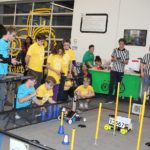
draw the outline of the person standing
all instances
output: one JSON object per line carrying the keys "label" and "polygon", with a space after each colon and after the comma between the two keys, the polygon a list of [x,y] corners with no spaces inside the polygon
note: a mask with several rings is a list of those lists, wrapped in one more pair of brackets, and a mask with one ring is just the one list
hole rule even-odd
{"label": "person standing", "polygon": [[122,37],[120,40],[119,38],[119,48],[115,49],[114,50],[111,56],[112,66],[110,74],[110,81],[109,88],[108,99],[104,102],[107,103],[112,103],[114,100],[113,96],[114,86],[115,88],[115,95],[116,97],[118,82],[122,83],[120,82],[122,81],[124,74],[124,69],[126,64],[128,64],[129,56],[129,51],[125,49],[125,41]]}
{"label": "person standing", "polygon": [[57,101],[57,97],[59,89],[59,87],[61,76],[62,64],[64,52],[63,46],[62,44],[58,44],[52,51],[52,52],[49,56],[47,60],[47,66],[46,66],[48,70],[48,76],[52,76],[56,81],[56,83],[53,89],[53,100],[56,101]]}
{"label": "person standing", "polygon": [[36,42],[32,44],[29,48],[25,59],[27,67],[28,67],[28,73],[27,73],[28,75],[35,74],[37,78],[37,84],[35,86],[36,89],[41,83],[43,75],[43,71],[44,57],[44,45],[43,45],[46,38],[44,34],[39,33],[36,37]]}
{"label": "person standing", "polygon": [[[6,30],[4,26],[0,25],[0,31],[2,35],[1,34],[0,45],[0,80],[5,80],[6,77],[8,73],[8,64],[12,64],[16,65],[17,63],[16,59],[12,58],[9,55],[10,42],[14,39],[16,34],[15,30],[16,29],[12,27],[8,27]],[[0,111],[1,113],[4,109],[4,106],[7,95],[7,90],[6,83],[0,81]]]}
{"label": "person standing", "polygon": [[[145,54],[141,62],[141,76],[143,80],[142,81],[142,92],[141,97],[142,95],[141,99],[143,99],[144,94],[145,90],[147,92],[150,87],[150,46],[149,49],[149,53]],[[150,95],[149,97],[149,104],[150,102]]]}
{"label": "person standing", "polygon": [[22,46],[22,48],[20,52],[17,57],[17,60],[21,61],[21,63],[24,69],[24,75],[28,74],[27,73],[26,69],[26,65],[25,58],[28,50],[31,44],[32,46],[33,42],[33,41],[31,37],[29,35],[25,40]]}
{"label": "person standing", "polygon": [[82,68],[84,77],[90,77],[91,81],[92,84],[92,79],[90,74],[88,73],[88,69],[95,67],[94,66],[94,45],[92,44],[93,45],[89,45],[89,50],[85,52],[85,53],[83,56],[82,64],[83,62]]}
{"label": "person standing", "polygon": [[70,40],[64,40],[63,43],[64,52],[62,66],[62,71],[60,83],[59,88],[58,96],[58,100],[65,100],[63,99],[64,97],[64,89],[65,81],[68,75],[71,77],[72,76],[72,72],[73,64],[75,67],[75,55],[74,51],[70,48]]}
{"label": "person standing", "polygon": [[83,64],[85,64],[87,68],[93,68],[94,64],[94,45],[89,45],[89,50],[85,52],[85,53],[83,57],[83,62],[82,60]]}
{"label": "person standing", "polygon": [[[65,54],[63,58],[65,62],[63,63],[65,68],[64,69],[64,73],[66,77],[69,73],[70,77],[72,75],[72,71],[73,67],[76,67],[75,57],[75,53],[70,47],[71,43],[70,40],[64,40],[63,42],[64,54]],[[69,55],[69,60],[68,58]]]}

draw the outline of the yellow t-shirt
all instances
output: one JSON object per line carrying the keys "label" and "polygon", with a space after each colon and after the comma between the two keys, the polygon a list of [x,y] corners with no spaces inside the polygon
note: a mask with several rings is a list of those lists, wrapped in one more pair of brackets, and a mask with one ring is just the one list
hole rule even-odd
{"label": "yellow t-shirt", "polygon": [[75,60],[75,52],[71,49],[67,49],[69,50],[65,50],[65,54],[63,56],[63,62],[62,67],[63,65],[62,70],[65,76],[67,76],[69,70],[69,66],[71,62],[71,61]]}
{"label": "yellow t-shirt", "polygon": [[[55,69],[59,71],[61,71],[62,65],[63,56],[59,55],[50,54],[47,60],[47,63],[51,65],[49,66],[51,66]],[[51,76],[55,78],[53,79],[55,79],[57,84],[61,83],[60,82],[60,76],[55,72],[49,69],[48,70],[48,76]]]}
{"label": "yellow t-shirt", "polygon": [[44,46],[39,46],[36,42],[30,46],[28,51],[27,54],[29,56],[30,56],[28,67],[33,70],[38,72],[42,72],[43,68],[44,58]]}
{"label": "yellow t-shirt", "polygon": [[65,91],[69,90],[72,86],[73,85],[73,81],[69,80],[66,80],[68,81],[65,81],[64,89]]}
{"label": "yellow t-shirt", "polygon": [[71,61],[75,60],[75,52],[71,49],[69,49],[64,51],[66,52],[64,53],[68,53],[70,57]]}
{"label": "yellow t-shirt", "polygon": [[67,75],[69,70],[69,66],[71,62],[70,56],[67,52],[66,54],[66,50],[64,55],[63,55],[62,68],[62,72],[63,72],[66,77]]}
{"label": "yellow t-shirt", "polygon": [[37,88],[36,92],[36,96],[43,99],[47,99],[48,101],[48,98],[53,96],[53,89],[47,90],[45,84],[43,84]]}
{"label": "yellow t-shirt", "polygon": [[94,91],[93,87],[89,85],[86,89],[84,86],[85,85],[81,85],[78,87],[77,88],[75,91],[76,93],[77,91],[81,92],[81,96],[85,96],[88,95],[89,92],[94,92]]}

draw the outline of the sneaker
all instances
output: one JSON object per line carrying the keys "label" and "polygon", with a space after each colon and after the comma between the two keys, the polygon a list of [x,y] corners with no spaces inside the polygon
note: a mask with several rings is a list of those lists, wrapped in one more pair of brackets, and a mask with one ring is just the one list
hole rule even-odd
{"label": "sneaker", "polygon": [[85,109],[88,109],[88,104],[87,101],[84,105]]}
{"label": "sneaker", "polygon": [[18,114],[17,115],[16,113],[15,118],[17,120],[21,118]]}
{"label": "sneaker", "polygon": [[106,104],[111,104],[115,102],[113,101],[107,100],[103,103]]}
{"label": "sneaker", "polygon": [[51,99],[50,98],[49,103],[53,104],[57,103],[53,100]]}
{"label": "sneaker", "polygon": [[82,109],[84,108],[84,106],[82,102],[79,103],[79,108]]}

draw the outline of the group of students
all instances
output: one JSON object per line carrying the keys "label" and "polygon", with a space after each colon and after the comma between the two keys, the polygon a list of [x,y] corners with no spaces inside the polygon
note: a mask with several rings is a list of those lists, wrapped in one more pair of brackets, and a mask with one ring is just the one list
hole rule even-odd
{"label": "group of students", "polygon": [[[18,109],[30,106],[30,105],[35,104],[39,106],[41,106],[45,104],[47,102],[51,104],[57,103],[57,101],[54,101],[53,97],[54,95],[53,88],[54,88],[56,84],[56,80],[51,76],[47,76],[44,83],[40,85],[36,90],[35,87],[37,80],[35,76],[31,76],[26,82],[19,86],[16,99],[15,104],[16,109]],[[83,84],[79,86],[74,89],[72,94],[72,98],[76,95],[78,100],[80,100],[92,97],[95,95],[93,88],[90,84],[90,79],[88,78],[84,78],[83,80]],[[83,109],[83,108],[88,109],[88,105],[89,99],[85,100],[87,101],[80,101],[79,103],[79,107]],[[65,83],[64,91],[66,92],[70,90],[70,88],[74,85],[70,84],[68,87],[68,83],[66,85]],[[67,82],[70,80],[65,81]]]}
{"label": "group of students", "polygon": [[[44,64],[45,57],[44,48],[44,42],[46,38],[44,34],[40,33],[36,36],[34,44],[31,42],[31,38],[26,41],[26,44],[22,52],[25,57],[24,61],[23,61],[25,69],[29,78],[27,81],[18,87],[17,92],[15,106],[17,109],[31,105],[33,103],[38,105],[42,105],[48,101],[50,103],[55,103],[58,101],[66,100],[70,89],[73,89],[72,94],[76,93],[80,99],[83,98],[90,97],[94,95],[94,90],[90,85],[90,81],[88,78],[84,79],[83,85],[77,87],[73,87],[73,73],[76,68],[75,55],[74,51],[70,47],[70,41],[65,39],[62,43],[58,43],[51,51],[50,55],[48,56],[46,64]],[[11,41],[15,38],[16,32],[13,27],[6,28],[0,25],[0,30],[5,32],[2,32],[0,43],[0,78],[5,78],[8,73],[8,64],[10,63],[15,65],[18,63],[17,59],[9,57],[9,46]],[[2,91],[6,90],[4,83],[0,83],[0,88],[1,86],[0,93],[5,96],[0,100],[1,104],[0,105],[1,108],[0,111],[4,110],[4,105],[6,98],[7,93]],[[43,75],[43,68],[48,70],[47,76],[44,83],[42,85]],[[6,61],[6,58],[10,60]],[[86,107],[87,109],[87,104]]]}
{"label": "group of students", "polygon": [[[16,108],[26,107],[32,104],[32,102],[38,105],[42,105],[47,102],[51,103],[55,103],[58,101],[67,100],[69,94],[72,99],[74,96],[74,92],[78,97],[78,99],[81,99],[90,97],[94,96],[94,91],[92,87],[91,85],[90,87],[90,80],[87,78],[85,78],[83,84],[78,87],[74,87],[73,74],[74,68],[76,67],[75,62],[75,56],[74,52],[70,47],[70,41],[66,40],[63,41],[63,43],[57,44],[55,48],[53,48],[50,55],[48,56],[46,65],[44,65],[44,50],[43,43],[45,39],[44,35],[43,34],[39,34],[36,38],[36,42],[31,45],[28,50],[26,54],[26,58],[25,58],[28,71],[27,72],[28,75],[31,76],[23,85],[19,86],[17,95],[17,99]],[[45,67],[48,71],[46,79],[45,78],[45,83],[41,85],[40,84],[42,80],[42,75],[43,67]],[[85,106],[85,108],[88,108],[88,105],[86,101]],[[83,108],[83,104],[81,102],[80,106]]]}
{"label": "group of students", "polygon": [[[29,36],[23,48],[24,56],[25,58],[23,62],[27,75],[31,77],[25,83],[18,87],[17,100],[16,104],[16,108],[20,108],[28,106],[33,103],[32,102],[38,105],[42,105],[46,102],[55,103],[58,101],[66,100],[69,93],[72,98],[75,92],[79,99],[86,98],[94,96],[94,91],[90,83],[91,78],[87,70],[91,68],[99,70],[103,69],[102,64],[101,58],[98,56],[94,57],[94,45],[90,45],[88,50],[84,53],[82,65],[83,64],[84,77],[83,84],[78,87],[73,87],[74,76],[76,68],[75,53],[70,47],[70,41],[66,40],[57,44],[51,51],[50,55],[48,56],[46,64],[44,62],[45,58],[44,47],[45,35],[40,33],[36,36],[34,44]],[[108,98],[106,99],[106,103],[112,103],[114,99],[113,94],[114,88],[117,89],[117,83],[122,81],[124,74],[124,69],[129,60],[129,51],[125,47],[125,39],[118,39],[119,47],[113,50],[111,57],[112,64],[110,74],[110,80]],[[6,28],[2,25],[0,25],[0,73],[0,80],[4,80],[8,73],[8,64],[16,65],[18,62],[16,58],[10,58],[9,53],[10,42],[14,39],[16,35],[16,30],[12,27]],[[149,67],[150,61],[150,55],[148,52],[144,57],[141,63],[141,76],[144,78],[143,83],[143,91],[149,87],[150,77],[149,79],[150,71]],[[0,82],[0,112],[3,111],[7,93],[6,87],[6,83]],[[44,84],[42,84],[43,74],[43,68],[48,69],[47,77]],[[84,106],[87,108],[87,104]],[[95,58],[95,63],[93,62]],[[80,105],[83,106],[83,104]]]}
{"label": "group of students", "polygon": [[[44,54],[43,56],[44,50],[43,43],[45,39],[44,35],[43,34],[39,34],[36,38],[36,42],[30,46],[27,52],[26,57],[26,63],[28,70],[27,74],[31,76],[36,76],[37,80],[36,84],[35,82],[36,94],[37,99],[35,102],[36,104],[41,105],[47,101],[49,100],[50,103],[55,103],[58,101],[63,101],[68,99],[68,95],[72,95],[70,96],[73,97],[75,91],[77,94],[79,98],[89,97],[93,96],[94,91],[92,87],[89,85],[90,80],[84,79],[87,80],[84,87],[80,86],[75,90],[75,88],[73,84],[73,74],[76,68],[75,55],[74,51],[70,48],[70,42],[69,40],[65,40],[61,43],[57,44],[51,51],[51,54],[48,56],[46,65],[44,65]],[[47,75],[46,82],[44,85],[40,85],[40,84],[42,80],[42,75],[43,67],[45,67],[48,71]],[[44,102],[40,103],[39,102],[40,99],[45,99],[44,100]],[[48,88],[48,82],[52,85]],[[38,95],[39,91],[41,92],[40,96]],[[86,104],[86,108],[88,108],[87,102]],[[38,98],[39,96],[41,98],[39,99]],[[92,94],[88,94],[92,92]],[[72,93],[71,91],[72,88]],[[81,91],[83,90],[84,92]],[[49,98],[48,96],[49,93]],[[51,100],[48,99],[50,98]]]}

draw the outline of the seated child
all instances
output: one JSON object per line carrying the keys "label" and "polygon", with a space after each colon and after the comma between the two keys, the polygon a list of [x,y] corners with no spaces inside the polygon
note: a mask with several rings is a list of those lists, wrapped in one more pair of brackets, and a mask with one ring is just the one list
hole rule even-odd
{"label": "seated child", "polygon": [[[77,99],[80,99],[78,100],[88,98],[95,96],[94,90],[92,86],[90,84],[90,79],[88,78],[84,78],[83,83],[83,85],[81,85],[78,87],[77,88],[75,91],[76,96],[77,94]],[[80,102],[79,106],[81,107],[79,108],[86,108],[87,109],[88,108],[88,104],[89,100],[85,100],[87,101],[85,102],[86,103]]]}
{"label": "seated child", "polygon": [[[16,97],[16,101],[14,103],[14,107],[17,109],[21,109],[21,110],[17,111],[17,113],[15,113],[15,119],[18,119],[23,118],[27,121],[32,121],[33,117],[32,114],[33,116],[33,110],[29,108],[28,107],[32,105],[32,103],[37,104],[35,105],[41,106],[42,104],[42,102],[36,98],[36,91],[34,87],[37,81],[36,77],[35,76],[31,76],[27,81],[18,87],[18,89]],[[27,106],[27,109],[22,110],[22,109],[20,108],[26,108]]]}
{"label": "seated child", "polygon": [[[40,86],[37,90],[37,92],[34,87],[34,86],[36,83],[36,79],[33,75],[33,77],[29,78],[25,83],[19,86],[16,100],[16,104],[15,105],[16,109],[18,109],[30,106],[30,105],[35,104],[39,106],[41,106],[46,102],[48,101],[50,103],[55,103],[52,99],[51,97],[53,96],[53,86],[54,86],[56,82],[54,78],[50,77],[47,77],[45,83]],[[26,118],[28,120],[32,120],[33,118],[31,117],[32,113],[32,109],[28,109],[30,110],[23,110],[18,112],[15,117],[16,119],[20,119],[20,117]]]}
{"label": "seated child", "polygon": [[31,105],[32,103],[33,102],[38,105],[42,105],[41,101],[39,101],[36,97],[36,91],[34,87],[36,83],[37,82],[36,77],[33,76],[31,77],[23,84],[18,87],[18,90],[16,98],[16,104],[15,102],[14,107],[16,107],[16,109],[27,107]]}
{"label": "seated child", "polygon": [[75,97],[74,96],[74,92],[73,83],[73,79],[69,77],[71,76],[68,75],[65,82],[64,89],[64,98],[62,99],[67,100],[68,100],[68,96],[71,98]]}
{"label": "seated child", "polygon": [[53,77],[49,76],[48,76],[45,81],[45,83],[39,86],[36,91],[36,96],[38,100],[41,100],[42,104],[47,103],[45,102],[53,103],[57,103],[52,99],[53,95],[53,88],[56,83],[56,81]]}
{"label": "seated child", "polygon": [[94,69],[98,70],[102,70],[102,66],[101,68],[102,62],[100,56],[96,56],[95,60],[95,64]]}

